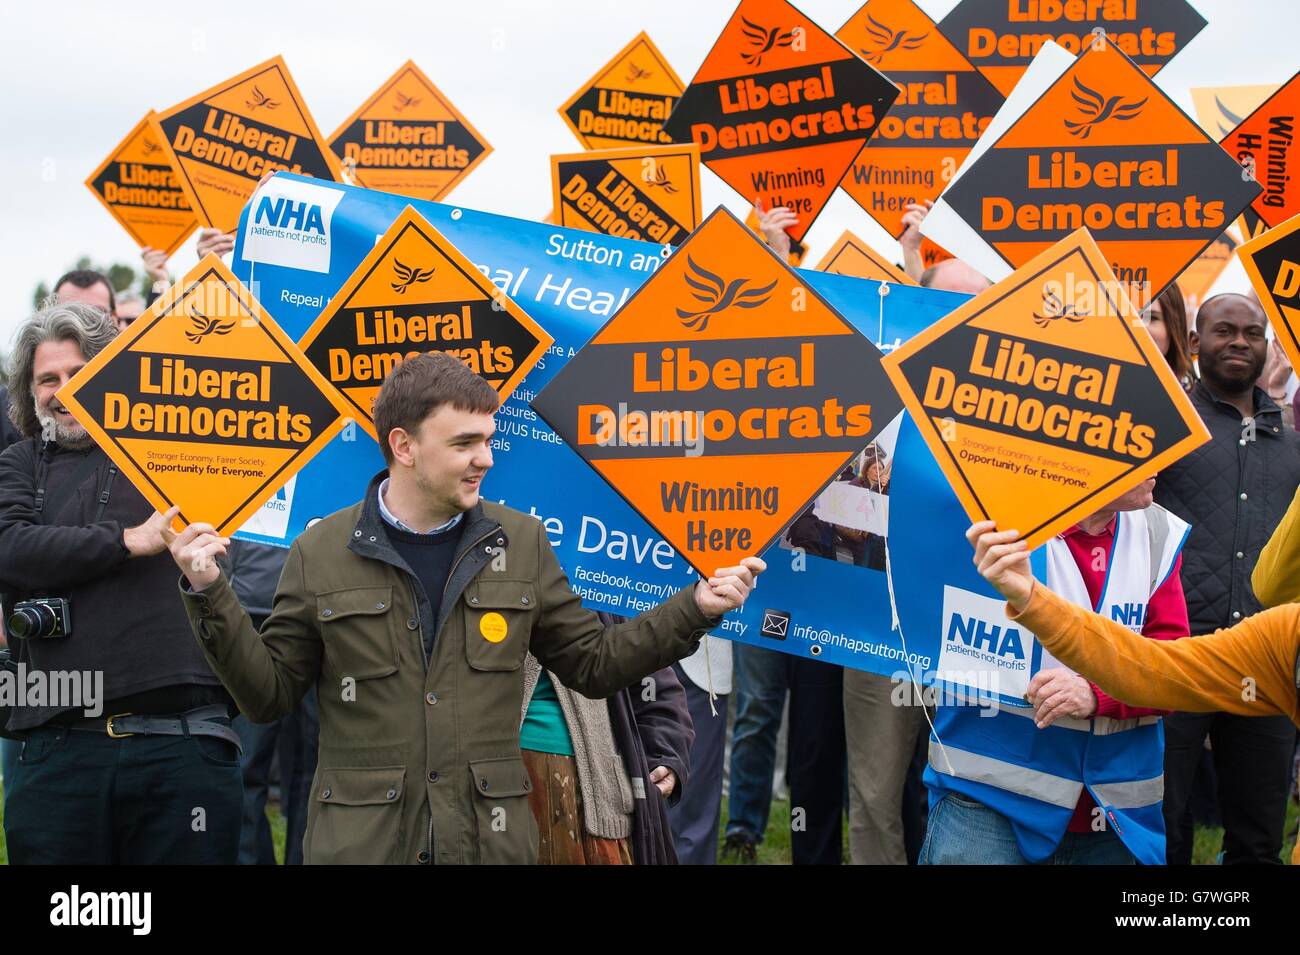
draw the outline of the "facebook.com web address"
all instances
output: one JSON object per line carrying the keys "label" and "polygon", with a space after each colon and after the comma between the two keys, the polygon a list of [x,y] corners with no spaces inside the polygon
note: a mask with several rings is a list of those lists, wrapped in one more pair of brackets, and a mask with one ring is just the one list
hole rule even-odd
{"label": "facebook.com web address", "polygon": [[[585,584],[603,587],[613,590],[625,590],[646,595],[659,600],[664,600],[672,596],[680,586],[669,583],[654,583],[636,578],[630,575],[621,576],[608,573],[602,570],[591,570],[578,566],[572,574],[572,578]],[[582,595],[580,588],[574,587]]]}

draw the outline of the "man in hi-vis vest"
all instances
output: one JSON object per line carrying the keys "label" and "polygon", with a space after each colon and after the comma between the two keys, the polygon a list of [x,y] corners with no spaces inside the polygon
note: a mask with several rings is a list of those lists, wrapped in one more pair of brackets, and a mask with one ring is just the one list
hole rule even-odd
{"label": "man in hi-vis vest", "polygon": [[[941,705],[937,710],[925,781],[931,792],[931,812],[920,862],[983,864],[1165,864],[1162,711],[1123,705],[1045,653],[1042,667],[1028,685],[1028,707],[998,706],[995,715],[975,705]],[[1095,611],[1151,639],[1175,639],[1188,635],[1188,619],[1179,572],[1180,552],[1190,526],[1152,502],[1154,479],[1149,479],[1047,543],[1048,586],[1068,600]]]}

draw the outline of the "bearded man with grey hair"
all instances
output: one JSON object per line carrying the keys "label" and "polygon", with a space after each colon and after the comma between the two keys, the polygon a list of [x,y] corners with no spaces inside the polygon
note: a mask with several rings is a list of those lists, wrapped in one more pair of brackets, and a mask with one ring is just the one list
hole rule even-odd
{"label": "bearded man with grey hair", "polygon": [[57,398],[57,391],[118,334],[114,319],[98,308],[78,303],[48,304],[19,328],[11,358],[8,413],[23,438],[0,454],[0,591],[5,591],[6,630],[25,695],[0,728],[23,743],[13,779],[6,778],[5,828],[10,862],[67,864],[234,863],[242,824],[238,737],[230,728],[230,699],[195,644],[175,584],[175,567],[161,536],[165,520],[128,481]]}

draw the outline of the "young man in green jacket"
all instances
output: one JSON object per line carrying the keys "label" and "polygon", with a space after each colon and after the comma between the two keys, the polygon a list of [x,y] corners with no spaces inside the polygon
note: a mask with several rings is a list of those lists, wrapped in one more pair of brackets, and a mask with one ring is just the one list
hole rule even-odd
{"label": "young man in green jacket", "polygon": [[309,527],[291,546],[270,617],[257,632],[215,562],[229,543],[206,524],[192,524],[170,542],[171,553],[184,574],[182,598],[203,652],[244,713],[257,723],[287,714],[312,684],[319,685],[320,757],[304,845],[306,863],[533,863],[537,852],[537,829],[527,801],[531,784],[518,747],[524,656],[530,651],[568,686],[590,697],[605,697],[690,653],[726,612],[742,604],[765,565],[757,556],[720,571],[637,618],[608,628],[574,594],[538,519],[480,499],[480,485],[489,468],[498,397],[494,389],[455,358],[435,352],[407,359],[388,376],[374,405],[374,419],[389,470],[373,479],[362,501]]}

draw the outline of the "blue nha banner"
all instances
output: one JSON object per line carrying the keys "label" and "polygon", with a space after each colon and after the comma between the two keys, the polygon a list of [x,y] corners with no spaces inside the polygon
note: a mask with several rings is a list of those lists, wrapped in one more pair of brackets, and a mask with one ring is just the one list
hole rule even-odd
{"label": "blue nha banner", "polygon": [[[659,266],[671,249],[280,173],[265,183],[243,211],[232,267],[289,335],[299,339],[380,236],[408,204],[414,207],[554,338],[554,344],[499,411],[493,468],[484,485],[484,496],[536,516],[543,523],[574,588],[591,608],[630,616],[648,609],[696,578],[684,560],[536,416],[527,403]],[[897,419],[765,556],[770,567],[743,611],[729,615],[717,636],[886,675],[907,668],[898,632],[894,630],[879,535],[888,511],[887,475],[898,425]],[[286,547],[315,520],[357,501],[371,477],[385,467],[377,445],[361,428],[350,425],[235,536]],[[887,351],[942,317],[966,296],[805,270],[807,281],[867,337]],[[911,667],[930,671],[939,651],[939,633],[908,635]]]}

